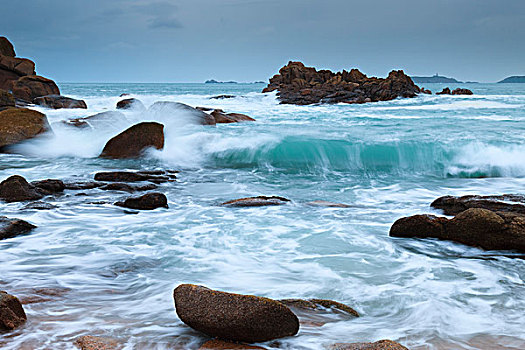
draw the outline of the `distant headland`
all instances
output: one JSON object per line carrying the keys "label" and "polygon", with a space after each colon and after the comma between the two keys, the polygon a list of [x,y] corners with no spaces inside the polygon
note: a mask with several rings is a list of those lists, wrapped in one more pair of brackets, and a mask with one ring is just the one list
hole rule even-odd
{"label": "distant headland", "polygon": [[508,77],[498,82],[499,83],[525,83],[525,76],[510,76],[512,77]]}
{"label": "distant headland", "polygon": [[443,76],[439,76],[438,74],[434,74],[436,75],[430,77],[416,76],[411,76],[411,79],[416,83],[464,83],[455,79]]}
{"label": "distant headland", "polygon": [[212,79],[210,80],[205,81],[205,84],[238,84],[238,82],[234,81],[219,81]]}

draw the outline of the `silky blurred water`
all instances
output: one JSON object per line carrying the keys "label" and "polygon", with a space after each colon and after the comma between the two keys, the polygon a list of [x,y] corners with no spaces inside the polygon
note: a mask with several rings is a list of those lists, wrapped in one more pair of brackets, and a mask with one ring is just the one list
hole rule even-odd
{"label": "silky blurred water", "polygon": [[[508,257],[513,253],[487,252],[449,242],[389,238],[388,230],[397,218],[418,213],[436,213],[428,204],[441,195],[523,193],[525,182],[525,86],[521,84],[461,84],[475,91],[473,96],[429,96],[360,105],[280,106],[274,94],[260,94],[264,84],[59,84],[64,95],[85,99],[89,110],[39,110],[46,113],[55,133],[53,138],[33,141],[16,148],[16,154],[0,154],[0,180],[17,173],[31,180],[54,178],[71,181],[92,180],[95,173],[103,170],[180,169],[178,182],[159,185],[159,191],[167,194],[170,208],[131,215],[111,204],[129,194],[96,190],[67,192],[63,195],[44,199],[58,208],[40,211],[23,208],[27,203],[0,203],[2,215],[24,219],[39,227],[29,235],[0,241],[0,288],[23,299],[44,293],[38,289],[49,288],[46,300],[25,305],[29,322],[18,330],[0,334],[1,349],[70,349],[77,336],[90,334],[117,338],[130,349],[196,349],[206,338],[183,325],[174,312],[172,289],[181,283],[196,283],[220,290],[278,298],[309,297],[334,299],[352,306],[362,314],[361,318],[302,328],[297,336],[266,345],[286,349],[319,349],[336,342],[376,341],[387,337],[414,349],[525,349],[525,260]],[[224,124],[213,127],[185,125],[182,118],[172,113],[125,112],[127,120],[94,130],[71,128],[60,121],[115,109],[121,92],[140,99],[147,107],[156,101],[174,101],[248,114],[258,121],[252,123]],[[139,160],[105,160],[96,158],[109,138],[141,120],[155,120],[165,124],[166,144],[164,151],[156,151]],[[237,209],[218,206],[223,201],[254,195],[280,195],[293,200],[291,204],[278,207]],[[305,204],[316,199],[349,204],[351,208],[317,208]],[[209,99],[220,94],[236,95],[229,99]],[[445,87],[439,84],[425,85],[435,92]]]}

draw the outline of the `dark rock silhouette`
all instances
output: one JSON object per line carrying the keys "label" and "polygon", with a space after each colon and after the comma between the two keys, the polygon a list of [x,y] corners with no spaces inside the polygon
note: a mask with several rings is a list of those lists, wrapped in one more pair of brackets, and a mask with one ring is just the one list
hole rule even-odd
{"label": "dark rock silhouette", "polygon": [[164,194],[160,193],[149,193],[138,197],[132,197],[128,198],[122,202],[116,202],[115,205],[123,207],[132,209],[149,210],[153,210],[159,208],[168,208],[167,198]]}

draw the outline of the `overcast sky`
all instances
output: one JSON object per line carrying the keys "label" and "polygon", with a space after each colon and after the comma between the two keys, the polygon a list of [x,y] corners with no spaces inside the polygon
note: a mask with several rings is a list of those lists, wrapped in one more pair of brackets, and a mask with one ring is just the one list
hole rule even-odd
{"label": "overcast sky", "polygon": [[37,73],[62,82],[201,82],[207,79],[247,81],[266,80],[290,60],[301,60],[307,65],[335,70],[357,67],[368,75],[385,76],[391,69],[403,69],[410,75],[446,75],[465,81],[470,80],[493,82],[510,75],[525,75],[525,0],[234,0],[0,0],[3,15],[0,24],[0,35],[6,35],[14,44],[18,56],[31,58],[37,63]]}

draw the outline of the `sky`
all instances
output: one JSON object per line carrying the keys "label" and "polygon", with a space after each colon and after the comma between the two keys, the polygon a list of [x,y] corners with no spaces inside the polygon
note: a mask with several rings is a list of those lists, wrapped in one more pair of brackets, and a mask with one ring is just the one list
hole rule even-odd
{"label": "sky", "polygon": [[525,0],[216,0],[26,0],[21,1],[0,0],[3,15],[0,24],[0,34],[9,38],[13,43],[18,56],[36,61],[37,73],[60,82],[202,82],[209,79],[249,82],[262,80],[266,81],[290,60],[299,60],[310,66],[335,70],[357,68],[369,76],[386,76],[391,69],[402,69],[409,75],[432,75],[437,73],[464,81],[495,82],[512,75],[525,75]]}

